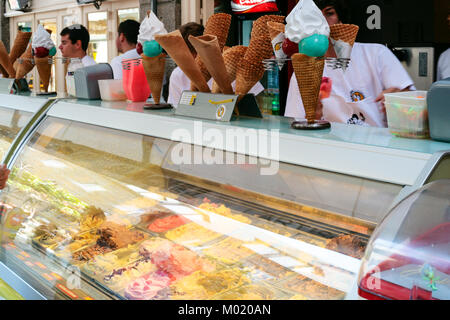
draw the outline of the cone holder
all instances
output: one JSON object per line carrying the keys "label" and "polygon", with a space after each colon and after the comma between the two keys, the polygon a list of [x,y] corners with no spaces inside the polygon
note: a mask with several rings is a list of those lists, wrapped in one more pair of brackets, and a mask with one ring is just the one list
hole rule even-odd
{"label": "cone holder", "polygon": [[329,57],[325,58],[327,66],[335,70],[337,69],[341,69],[346,70],[349,66],[351,60],[350,59],[342,58],[332,58]]}
{"label": "cone holder", "polygon": [[292,61],[291,60],[290,58],[280,59],[277,58],[273,59],[267,59],[263,60],[263,64],[266,71],[275,71],[273,70],[277,67],[281,70],[288,61]]}
{"label": "cone holder", "polygon": [[332,127],[331,126],[330,122],[322,120],[316,120],[312,122],[309,122],[305,120],[306,121],[294,121],[291,125],[292,128],[296,130],[322,130],[329,129]]}

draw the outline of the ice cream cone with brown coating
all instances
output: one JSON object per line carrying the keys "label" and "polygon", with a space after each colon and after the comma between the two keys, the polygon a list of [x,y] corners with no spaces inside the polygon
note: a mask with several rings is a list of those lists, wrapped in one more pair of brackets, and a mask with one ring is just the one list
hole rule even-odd
{"label": "ice cream cone with brown coating", "polygon": [[146,76],[151,92],[155,104],[160,104],[161,94],[165,70],[166,59],[167,55],[163,53],[158,56],[154,57],[149,57],[142,53],[143,64]]}
{"label": "ice cream cone with brown coating", "polygon": [[155,39],[174,61],[191,81],[200,92],[210,92],[210,89],[196,62],[182,36],[179,30],[177,30],[172,32],[165,35],[156,35]]}
{"label": "ice cream cone with brown coating", "polygon": [[190,42],[197,52],[198,56],[201,58],[207,69],[219,86],[222,93],[227,94],[233,94],[233,90],[231,84],[227,71],[219,44],[217,36],[207,35],[196,37],[190,36],[189,39]]}
{"label": "ice cream cone with brown coating", "polygon": [[303,54],[297,53],[292,56],[292,62],[295,75],[297,80],[303,103],[307,121],[312,124],[316,119],[316,112],[319,101],[320,86],[321,84],[323,74],[324,64],[325,63],[323,59],[318,59]]}

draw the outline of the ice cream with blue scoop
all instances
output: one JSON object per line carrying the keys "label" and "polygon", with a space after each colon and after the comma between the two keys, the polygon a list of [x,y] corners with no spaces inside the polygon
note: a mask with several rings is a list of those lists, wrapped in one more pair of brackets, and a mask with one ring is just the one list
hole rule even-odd
{"label": "ice cream with blue scoop", "polygon": [[325,55],[328,49],[329,45],[330,28],[320,9],[315,4],[312,0],[301,0],[286,19],[287,22],[285,36],[291,41],[299,44],[299,53],[301,53],[311,57],[321,57]]}

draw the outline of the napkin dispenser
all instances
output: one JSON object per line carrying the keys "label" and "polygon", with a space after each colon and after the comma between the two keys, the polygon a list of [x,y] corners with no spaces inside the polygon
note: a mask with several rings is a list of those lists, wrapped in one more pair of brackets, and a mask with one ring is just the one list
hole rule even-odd
{"label": "napkin dispenser", "polygon": [[76,93],[76,97],[80,99],[96,100],[101,98],[100,93],[99,87],[98,80],[104,80],[113,79],[113,71],[110,65],[106,63],[99,64],[78,69],[74,72],[74,76]]}
{"label": "napkin dispenser", "polygon": [[437,140],[450,142],[450,79],[439,81],[433,84],[430,89],[427,96],[428,113],[429,117],[430,135],[433,140]]}

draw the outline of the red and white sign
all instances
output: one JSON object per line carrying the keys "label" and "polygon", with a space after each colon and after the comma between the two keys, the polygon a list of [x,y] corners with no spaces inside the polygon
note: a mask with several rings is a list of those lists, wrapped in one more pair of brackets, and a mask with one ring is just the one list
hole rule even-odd
{"label": "red and white sign", "polygon": [[275,0],[232,0],[231,5],[233,12],[237,14],[251,13],[262,12],[275,12],[279,11]]}

